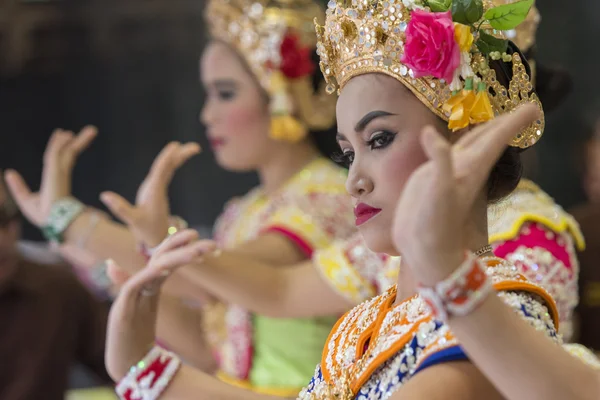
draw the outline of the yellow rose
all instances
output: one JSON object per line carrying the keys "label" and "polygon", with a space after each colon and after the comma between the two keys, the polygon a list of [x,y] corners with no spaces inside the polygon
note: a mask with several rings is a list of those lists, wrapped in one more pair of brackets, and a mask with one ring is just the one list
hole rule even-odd
{"label": "yellow rose", "polygon": [[473,44],[474,38],[471,32],[471,27],[469,26],[458,23],[455,23],[455,39],[459,46],[462,52],[469,52]]}
{"label": "yellow rose", "polygon": [[494,115],[487,90],[480,90],[477,94],[470,113],[470,124],[476,124],[486,122],[494,118]]}

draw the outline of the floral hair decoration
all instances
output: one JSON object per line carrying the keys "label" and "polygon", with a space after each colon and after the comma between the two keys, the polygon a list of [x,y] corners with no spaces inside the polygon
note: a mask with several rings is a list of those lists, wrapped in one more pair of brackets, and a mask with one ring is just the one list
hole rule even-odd
{"label": "floral hair decoration", "polygon": [[[521,53],[513,43],[506,39],[504,32],[514,30],[528,15],[535,0],[523,0],[497,6],[488,0],[329,0],[325,25],[316,24],[318,40],[317,51],[321,59],[320,66],[328,84],[327,90],[331,93],[341,89],[352,77],[367,73],[382,73],[396,78],[415,94],[429,109],[447,122],[449,129],[454,131],[493,119],[497,115],[510,112],[523,103],[533,103],[542,108],[531,83],[529,67]],[[544,119],[542,115],[539,120],[516,135],[510,145],[525,149],[537,142],[543,133]],[[505,71],[502,75],[508,82],[508,89],[497,80],[497,70]]]}

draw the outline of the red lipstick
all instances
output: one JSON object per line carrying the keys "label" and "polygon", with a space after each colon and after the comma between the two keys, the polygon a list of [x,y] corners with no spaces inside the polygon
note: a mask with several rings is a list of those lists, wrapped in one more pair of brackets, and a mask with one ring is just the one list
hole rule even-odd
{"label": "red lipstick", "polygon": [[354,213],[356,218],[355,223],[357,227],[365,223],[372,218],[378,214],[382,209],[372,207],[364,203],[360,203],[355,206]]}
{"label": "red lipstick", "polygon": [[209,142],[212,148],[215,149],[216,149],[224,145],[225,144],[225,140],[220,138],[209,138]]}

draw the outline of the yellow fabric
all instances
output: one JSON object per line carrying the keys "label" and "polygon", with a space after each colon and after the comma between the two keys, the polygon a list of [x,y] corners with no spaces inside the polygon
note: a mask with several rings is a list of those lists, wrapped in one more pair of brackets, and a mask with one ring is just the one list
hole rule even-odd
{"label": "yellow fabric", "polygon": [[244,381],[233,378],[220,370],[217,374],[218,379],[224,382],[242,389],[249,390],[256,393],[274,396],[279,397],[294,397],[298,394],[301,389],[295,388],[286,389],[284,388],[280,388],[258,387],[252,386],[249,381]]}
{"label": "yellow fabric", "polygon": [[326,281],[342,296],[356,304],[376,295],[377,293],[376,288],[372,283],[367,281],[357,270],[355,266],[350,263],[345,253],[345,248],[339,244],[316,253],[313,259],[315,265],[322,274]]}
{"label": "yellow fabric", "polygon": [[89,389],[81,389],[68,391],[65,400],[118,400],[118,398],[114,392],[113,388],[93,388]]}

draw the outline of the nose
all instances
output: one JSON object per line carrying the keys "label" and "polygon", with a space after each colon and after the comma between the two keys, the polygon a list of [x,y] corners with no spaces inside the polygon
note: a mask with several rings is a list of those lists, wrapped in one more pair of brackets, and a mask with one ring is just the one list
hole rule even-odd
{"label": "nose", "polygon": [[346,188],[349,194],[354,198],[358,198],[367,194],[373,191],[373,182],[365,173],[361,171],[357,164],[355,162],[350,169],[347,181],[346,182]]}
{"label": "nose", "polygon": [[213,108],[210,103],[210,99],[206,99],[206,101],[199,113],[199,120],[202,124],[206,126],[210,126],[214,121],[215,117],[215,113]]}

